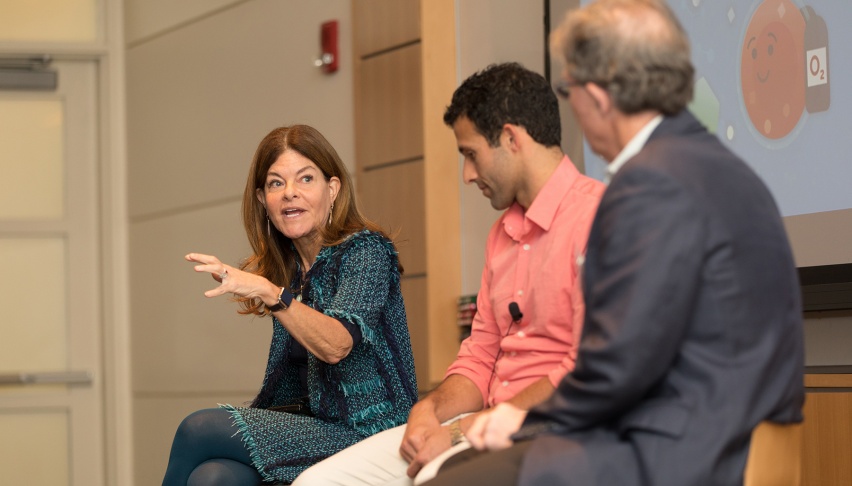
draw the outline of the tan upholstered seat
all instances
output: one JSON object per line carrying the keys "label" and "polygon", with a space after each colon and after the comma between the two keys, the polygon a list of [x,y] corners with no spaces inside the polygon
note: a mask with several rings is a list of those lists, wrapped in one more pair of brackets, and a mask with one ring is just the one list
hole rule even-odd
{"label": "tan upholstered seat", "polygon": [[769,422],[762,422],[753,430],[751,447],[745,470],[744,481],[744,486],[800,486],[802,478],[802,424],[780,424]]}

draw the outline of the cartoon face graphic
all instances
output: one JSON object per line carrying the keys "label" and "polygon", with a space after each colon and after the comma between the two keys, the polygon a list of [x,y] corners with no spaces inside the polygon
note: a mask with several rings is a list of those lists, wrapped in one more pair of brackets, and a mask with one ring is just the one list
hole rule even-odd
{"label": "cartoon face graphic", "polygon": [[741,57],[741,83],[743,100],[751,122],[757,131],[768,139],[779,139],[790,133],[799,121],[805,106],[805,73],[803,59],[803,49],[805,30],[805,21],[798,9],[790,0],[764,0],[752,16],[743,41]]}

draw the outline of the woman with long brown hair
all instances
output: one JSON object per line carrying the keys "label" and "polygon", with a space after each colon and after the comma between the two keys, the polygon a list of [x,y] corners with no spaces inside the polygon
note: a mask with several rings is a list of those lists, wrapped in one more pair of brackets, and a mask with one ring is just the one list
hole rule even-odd
{"label": "woman with long brown hair", "polygon": [[272,317],[274,329],[264,383],[249,407],[222,406],[193,413],[180,424],[173,445],[163,485],[255,485],[262,481],[291,482],[300,472],[316,462],[376,432],[404,423],[417,394],[412,354],[400,284],[401,267],[392,240],[358,211],[350,177],[333,147],[316,129],[303,125],[276,128],[262,140],[254,156],[243,198],[243,220],[253,254],[237,268],[222,263],[216,256],[191,253],[185,259],[195,263],[195,271],[209,273],[220,285],[204,293],[208,298],[232,293],[241,306],[240,313]]}

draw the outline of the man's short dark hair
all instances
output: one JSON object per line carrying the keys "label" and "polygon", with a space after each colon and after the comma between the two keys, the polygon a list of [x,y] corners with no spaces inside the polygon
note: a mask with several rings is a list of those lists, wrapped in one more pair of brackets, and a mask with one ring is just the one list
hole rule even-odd
{"label": "man's short dark hair", "polygon": [[493,148],[499,144],[499,138],[503,125],[507,123],[523,127],[533,140],[546,147],[559,146],[561,142],[561,126],[558,101],[547,80],[541,75],[525,68],[516,62],[491,65],[467,78],[455,92],[451,102],[444,115],[444,122],[450,127],[461,117],[467,117]]}

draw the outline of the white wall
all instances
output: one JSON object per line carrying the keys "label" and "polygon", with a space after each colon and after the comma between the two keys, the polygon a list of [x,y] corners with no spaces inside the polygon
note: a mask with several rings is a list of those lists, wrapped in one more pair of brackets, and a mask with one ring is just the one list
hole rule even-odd
{"label": "white wall", "polygon": [[[226,298],[206,299],[201,293],[217,284],[209,276],[196,274],[182,256],[191,251],[210,253],[235,266],[249,251],[238,211],[251,158],[258,142],[274,127],[295,123],[309,123],[325,134],[351,168],[354,154],[350,0],[307,2],[272,0],[126,0],[126,27],[130,240],[132,374],[135,476],[137,485],[160,485],[175,428],[186,413],[225,402],[239,404],[252,398],[262,381],[271,332],[271,320],[236,315],[237,306]],[[319,52],[320,23],[333,19],[340,21],[340,71],[328,76],[312,65]]]}

